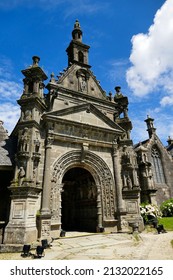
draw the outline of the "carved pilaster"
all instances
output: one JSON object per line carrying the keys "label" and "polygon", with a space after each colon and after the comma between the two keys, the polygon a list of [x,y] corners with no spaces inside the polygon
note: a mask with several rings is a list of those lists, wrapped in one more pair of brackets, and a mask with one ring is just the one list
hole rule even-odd
{"label": "carved pilaster", "polygon": [[52,146],[51,146],[53,142],[53,137],[49,135],[47,138],[45,150],[45,160],[44,171],[43,188],[42,199],[42,203],[41,214],[45,215],[50,215],[50,188],[51,184],[50,179],[50,166],[51,154],[51,150]]}
{"label": "carved pilaster", "polygon": [[112,156],[113,160],[113,166],[114,172],[115,184],[116,192],[117,208],[117,212],[121,212],[123,211],[122,194],[122,181],[120,175],[120,167],[119,156],[118,145],[116,141],[116,139],[113,144]]}
{"label": "carved pilaster", "polygon": [[101,198],[101,190],[100,186],[97,186],[97,209],[98,223],[98,231],[103,227],[102,224],[103,219],[102,214]]}
{"label": "carved pilaster", "polygon": [[113,143],[112,155],[113,163],[114,176],[115,180],[115,184],[116,198],[117,207],[116,209],[118,222],[117,227],[118,231],[122,231],[122,224],[121,217],[124,213],[125,215],[125,211],[123,207],[122,190],[122,182],[120,174],[120,163],[119,156],[118,145],[116,139],[115,139]]}
{"label": "carved pilaster", "polygon": [[61,200],[61,194],[63,190],[63,184],[57,184],[54,182],[52,182],[51,194],[50,199],[51,219],[51,224],[53,225],[57,224],[60,225],[61,223],[61,207],[62,209]]}

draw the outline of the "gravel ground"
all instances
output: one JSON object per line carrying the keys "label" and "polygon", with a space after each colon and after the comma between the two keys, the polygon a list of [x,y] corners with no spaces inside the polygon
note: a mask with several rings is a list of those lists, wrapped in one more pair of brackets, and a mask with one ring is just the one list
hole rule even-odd
{"label": "gravel ground", "polygon": [[[123,234],[125,233],[117,234],[98,234],[76,233],[67,233],[65,238],[60,238],[54,241],[51,248],[45,250],[45,256],[41,259],[48,260],[89,260],[93,259],[104,260],[149,260],[173,260],[173,248],[171,245],[171,240],[173,240],[173,231],[162,234],[158,234],[155,232],[143,232],[140,234]],[[22,258],[20,253],[0,253],[0,260],[25,260],[32,259],[31,257],[27,258]],[[31,253],[35,253],[34,249]]]}

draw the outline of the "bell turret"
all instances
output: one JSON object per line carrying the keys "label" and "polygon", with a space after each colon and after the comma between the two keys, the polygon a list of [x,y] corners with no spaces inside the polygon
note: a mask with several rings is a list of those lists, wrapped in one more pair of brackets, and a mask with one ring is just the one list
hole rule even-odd
{"label": "bell turret", "polygon": [[79,66],[90,68],[90,67],[88,64],[88,51],[90,47],[89,46],[82,43],[82,32],[79,21],[77,19],[74,25],[74,28],[72,32],[72,39],[67,49],[66,50],[68,57],[68,66],[75,63],[81,65]]}

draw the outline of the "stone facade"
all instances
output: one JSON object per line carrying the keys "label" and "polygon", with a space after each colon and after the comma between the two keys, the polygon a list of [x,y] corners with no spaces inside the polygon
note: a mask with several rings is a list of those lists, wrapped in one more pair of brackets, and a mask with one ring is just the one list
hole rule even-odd
{"label": "stone facade", "polygon": [[[14,160],[14,177],[9,187],[11,194],[11,203],[9,220],[5,229],[4,244],[11,244],[31,242],[39,238],[48,238],[59,235],[60,229],[99,232],[106,230],[118,232],[128,230],[129,225],[137,224],[142,229],[143,224],[139,209],[140,199],[148,198],[153,201],[163,198],[163,191],[166,197],[170,197],[172,164],[169,170],[165,169],[166,175],[169,175],[170,182],[166,181],[165,190],[159,191],[157,197],[156,193],[159,188],[153,181],[153,175],[150,171],[152,165],[150,156],[153,143],[158,142],[158,148],[163,149],[159,140],[155,134],[150,138],[148,146],[141,144],[134,147],[130,135],[132,125],[128,115],[128,98],[122,94],[119,85],[115,89],[115,95],[106,95],[92,71],[88,61],[89,46],[82,42],[82,32],[79,22],[76,20],[72,34],[72,39],[66,51],[68,58],[68,67],[61,72],[57,79],[52,72],[50,80],[46,86],[47,76],[39,65],[40,57],[33,56],[33,65],[22,71],[24,78],[24,90],[18,102],[21,108],[21,116],[11,136],[12,141],[16,143]],[[164,163],[172,162],[171,157],[165,149]],[[148,158],[143,162],[144,152]],[[45,86],[49,93],[44,94]]]}
{"label": "stone facade", "polygon": [[169,136],[168,142],[168,146],[164,147],[156,133],[156,129],[154,126],[154,120],[149,115],[145,121],[147,125],[147,130],[150,138],[136,145],[135,146],[135,150],[137,154],[139,170],[139,176],[141,191],[141,202],[149,201],[148,202],[160,205],[163,201],[173,197],[173,160],[172,155],[173,147],[171,138]]}

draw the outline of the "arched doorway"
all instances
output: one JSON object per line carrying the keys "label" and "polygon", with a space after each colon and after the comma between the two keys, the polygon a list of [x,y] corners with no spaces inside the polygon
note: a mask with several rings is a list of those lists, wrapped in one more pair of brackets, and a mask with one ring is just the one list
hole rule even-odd
{"label": "arched doorway", "polygon": [[62,183],[64,184],[63,188],[62,197],[62,220],[61,218],[62,225],[62,229],[68,231],[84,231],[95,232],[97,225],[97,190],[94,179],[90,172],[82,168],[78,167],[74,167],[66,172],[63,178]]}

